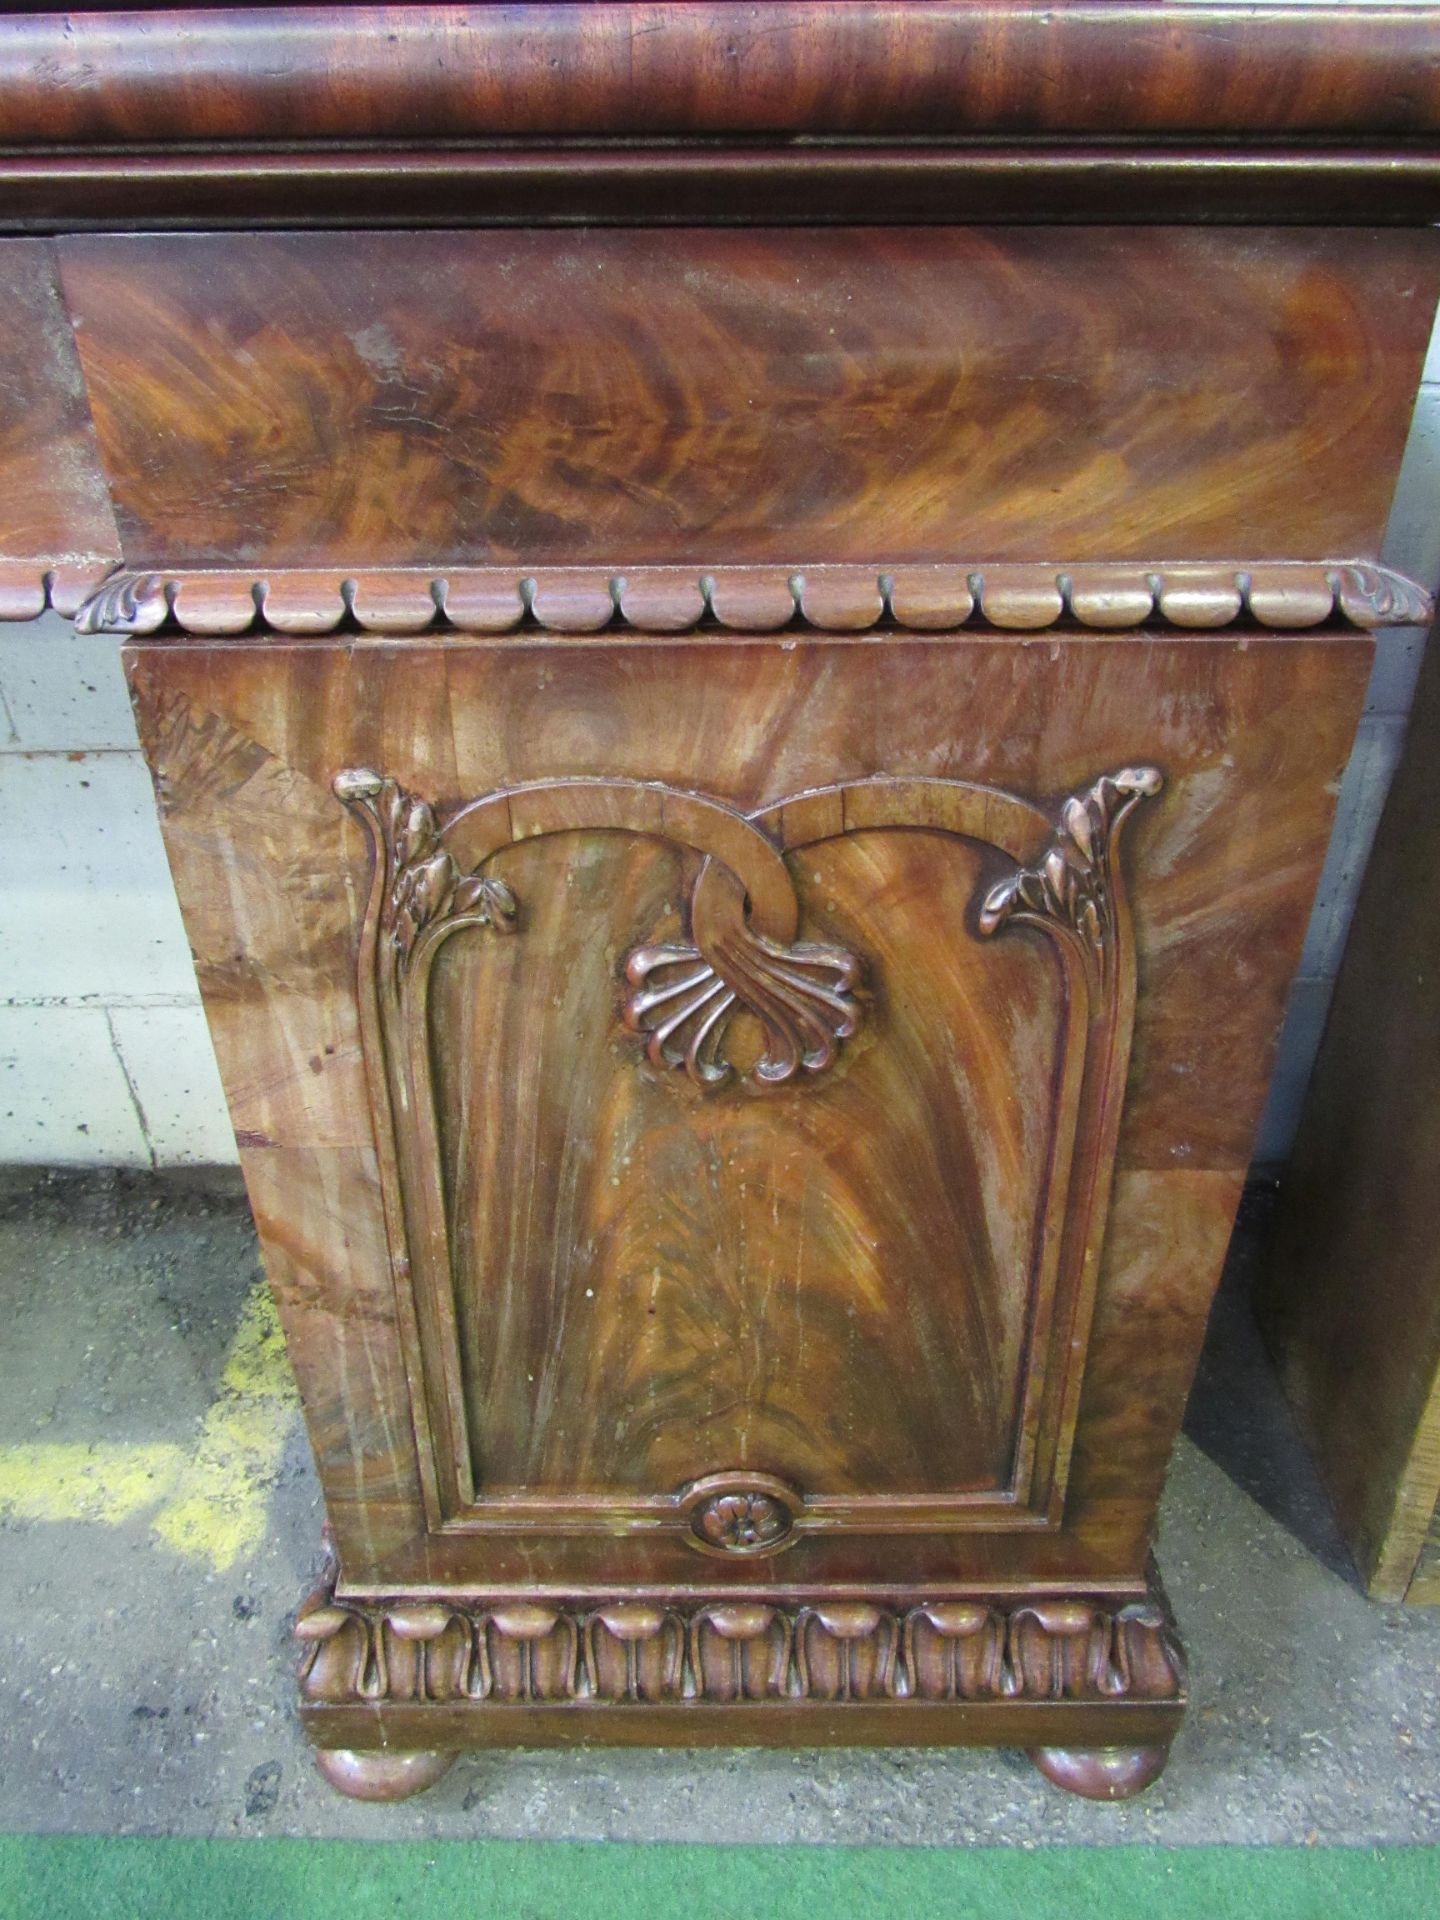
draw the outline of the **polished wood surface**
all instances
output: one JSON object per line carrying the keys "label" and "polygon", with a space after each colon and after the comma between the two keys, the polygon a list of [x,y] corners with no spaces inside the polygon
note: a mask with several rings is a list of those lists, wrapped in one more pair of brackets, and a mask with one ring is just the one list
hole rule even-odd
{"label": "polished wood surface", "polygon": [[853,225],[883,214],[894,223],[1135,223],[1434,225],[1440,218],[1440,156],[1428,145],[1272,144],[1238,153],[1233,142],[1143,143],[1060,140],[1023,144],[978,139],[952,144],[760,146],[748,139],[729,147],[622,141],[569,148],[563,158],[545,146],[363,148],[298,146],[290,151],[96,148],[87,151],[0,149],[0,231],[91,231],[588,225]]}
{"label": "polished wood surface", "polygon": [[1412,712],[1409,735],[1371,854],[1280,1205],[1260,1298],[1262,1321],[1352,1553],[1369,1590],[1377,1599],[1440,1601],[1432,1566],[1421,1567],[1440,1496],[1440,1043],[1440,882],[1432,852],[1440,803],[1440,650],[1432,632]]}
{"label": "polished wood surface", "polygon": [[1440,115],[1440,30],[1425,6],[1048,5],[947,0],[765,0],[765,4],[588,4],[466,7],[141,9],[0,16],[0,230],[587,223],[855,223],[883,207],[892,222],[1286,222],[1429,225],[1440,215],[1440,166],[1428,141]]}
{"label": "polished wood surface", "polygon": [[435,1784],[453,1765],[455,1755],[413,1750],[395,1752],[322,1749],[316,1752],[316,1765],[322,1776],[337,1790],[352,1798],[374,1801],[391,1801],[407,1798]]}
{"label": "polished wood surface", "polygon": [[1153,1782],[1163,1770],[1169,1754],[1167,1746],[1131,1747],[1116,1746],[1097,1749],[1071,1749],[1056,1747],[1032,1749],[1031,1758],[1046,1777],[1081,1797],[1106,1802],[1128,1798]]}
{"label": "polished wood surface", "polygon": [[32,619],[53,601],[71,613],[117,563],[121,549],[100,465],[74,344],[59,288],[55,248],[45,241],[0,240],[0,282],[6,290],[6,326],[0,330],[0,619]]}
{"label": "polished wood surface", "polygon": [[973,563],[1349,558],[1377,553],[1440,280],[1432,236],[1397,232],[865,228],[846,231],[86,238],[62,243],[62,273],[129,565],[382,567],[471,561],[548,565],[861,561],[881,569],[953,556],[960,527]]}
{"label": "polished wood surface", "polygon": [[[548,635],[135,640],[126,659],[259,1221],[326,1488],[341,1566],[301,1612],[302,1712],[342,1788],[391,1795],[432,1776],[444,1752],[476,1743],[1010,1741],[1072,1790],[1117,1798],[1159,1772],[1184,1703],[1184,1664],[1146,1564],[1156,1500],[1225,1245],[1371,651],[1363,635],[1166,634],[978,634]],[[694,1002],[645,1004],[660,955],[681,970]],[[733,982],[735,1009],[711,1028],[707,978]],[[726,923],[726,872],[748,913]]]}
{"label": "polished wood surface", "polygon": [[800,0],[693,0],[543,2],[529,5],[207,8],[9,15],[0,38],[0,113],[9,145],[319,138],[411,140],[419,126],[432,137],[782,132],[870,134],[1204,133],[1426,136],[1440,129],[1440,45],[1426,5],[1290,5],[1247,8],[1180,1],[1037,5],[1031,0]]}
{"label": "polished wood surface", "polygon": [[[703,1544],[739,1545],[716,1526],[745,1524],[747,1553],[782,1548],[794,1529],[914,1531],[1014,1521],[1016,1501],[1040,1516],[1063,1499],[1064,1412],[1082,1342],[1133,1022],[1134,956],[1116,843],[1127,816],[1164,786],[1152,767],[1105,774],[1067,801],[1065,828],[1019,797],[964,781],[887,777],[814,787],[746,815],[684,787],[594,777],[520,784],[474,800],[441,829],[427,804],[370,771],[346,771],[334,785],[371,834],[374,878],[362,936],[361,1029],[381,1154],[396,1161],[404,1272],[415,1280],[418,1369],[430,1374],[431,1420],[448,1437],[433,1466],[437,1518],[489,1527],[527,1520],[610,1534],[687,1523]],[[599,907],[610,892],[654,932],[587,978],[571,966],[576,905]],[[478,1145],[520,1135],[553,1178],[558,1210],[543,1221],[493,1202],[517,1189],[509,1163]],[[775,1110],[711,1100],[674,1112],[673,1073],[704,1095],[734,1084],[762,1092],[821,1073],[836,1082],[828,1099]],[[615,1077],[612,1047],[588,1063],[573,1035],[606,1022],[617,968],[629,987],[620,1014],[657,1073]],[[554,835],[631,835],[670,851],[640,869],[584,848],[556,890]],[[922,996],[903,983],[936,912],[981,941],[958,941]],[[1038,975],[1001,943],[999,966],[982,946],[1015,922],[1049,931]],[[613,1339],[594,1314],[567,1343],[583,1281],[619,1321]],[[958,1249],[966,1277],[933,1297],[936,1247]],[[451,931],[517,932],[524,899],[527,939],[446,947]],[[793,875],[801,857],[826,896],[823,919]],[[814,1399],[806,1382],[849,1378],[850,1397]],[[928,1128],[954,1142],[942,1159],[915,1151]],[[570,1093],[557,1109],[546,1092],[563,1059]],[[986,883],[986,849],[1011,863],[1011,877]],[[503,1034],[483,1010],[499,999],[515,1010]],[[1026,1341],[1055,1351],[1021,1371]],[[880,898],[890,925],[869,927],[868,904]],[[481,1476],[508,1490],[476,1503]],[[687,882],[675,855],[705,862]]]}

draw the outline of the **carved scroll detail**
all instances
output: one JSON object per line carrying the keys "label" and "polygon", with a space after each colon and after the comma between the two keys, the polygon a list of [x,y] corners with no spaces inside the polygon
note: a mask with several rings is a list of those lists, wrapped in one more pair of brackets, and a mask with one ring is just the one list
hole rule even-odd
{"label": "carved scroll detail", "polygon": [[74,626],[81,635],[103,632],[141,634],[152,632],[164,624],[171,611],[165,576],[155,573],[119,573],[111,576],[82,603],[74,616]]}
{"label": "carved scroll detail", "polygon": [[[782,1084],[801,1070],[815,1075],[833,1063],[840,1042],[857,1031],[862,1005],[852,996],[862,974],[859,959],[837,947],[792,939],[799,908],[782,862],[763,836],[727,808],[696,795],[676,795],[675,819],[646,804],[663,791],[631,782],[556,782],[549,791],[565,795],[565,826],[593,825],[597,830],[617,825],[674,839],[708,854],[690,905],[693,944],[644,947],[631,955],[625,972],[632,988],[623,1009],[626,1026],[648,1036],[646,1055],[657,1066],[683,1068],[696,1084],[712,1088],[730,1079],[732,1070],[723,1050],[728,1020],[737,1008],[753,1013],[765,1031],[765,1050],[747,1080],[766,1085]],[[466,925],[513,931],[519,906],[505,882],[458,863],[429,803],[369,769],[352,769],[335,776],[334,791],[367,825],[385,868],[376,933],[377,952],[393,951],[402,975],[422,935],[433,928],[429,944]],[[768,885],[761,899],[747,898],[747,874],[735,874],[717,850],[731,824],[744,830],[739,852],[763,854]],[[634,822],[613,817],[617,791],[634,805]]]}
{"label": "carved scroll detail", "polygon": [[1044,855],[1035,865],[1022,867],[992,888],[982,904],[978,923],[983,936],[992,936],[1009,922],[1055,923],[1075,935],[1093,979],[1103,986],[1116,940],[1117,894],[1112,862],[1120,827],[1141,799],[1159,794],[1164,781],[1156,768],[1141,766],[1101,777],[1087,792],[1069,798],[1062,809],[1061,824]]}
{"label": "carved scroll detail", "polygon": [[1374,564],[1358,563],[1335,568],[1329,577],[1338,610],[1353,625],[1364,628],[1428,625],[1435,611],[1433,598],[1417,582],[1394,570]]}
{"label": "carved scroll detail", "polygon": [[366,1602],[338,1598],[328,1584],[313,1593],[298,1616],[301,1703],[312,1705],[564,1702],[583,1705],[637,1702],[941,1701],[1184,1700],[1184,1656],[1159,1599],[1108,1605],[1089,1598],[1037,1598],[1008,1604],[985,1595],[927,1600],[910,1607],[823,1599],[784,1605],[719,1597],[680,1604],[633,1599],[539,1604],[465,1599]]}

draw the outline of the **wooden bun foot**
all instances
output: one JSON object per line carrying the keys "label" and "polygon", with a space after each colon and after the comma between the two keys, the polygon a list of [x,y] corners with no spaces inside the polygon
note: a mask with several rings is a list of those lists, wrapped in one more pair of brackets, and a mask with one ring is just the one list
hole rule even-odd
{"label": "wooden bun foot", "polygon": [[314,1754],[318,1770],[331,1786],[351,1798],[368,1801],[397,1801],[414,1795],[433,1785],[449,1770],[455,1758],[454,1754],[434,1751],[360,1751],[324,1748]]}
{"label": "wooden bun foot", "polygon": [[1030,1758],[1041,1773],[1054,1784],[1081,1797],[1099,1801],[1118,1801],[1134,1797],[1152,1784],[1164,1770],[1169,1756],[1169,1745],[1139,1747],[1109,1747],[1082,1749],[1047,1747],[1030,1749]]}

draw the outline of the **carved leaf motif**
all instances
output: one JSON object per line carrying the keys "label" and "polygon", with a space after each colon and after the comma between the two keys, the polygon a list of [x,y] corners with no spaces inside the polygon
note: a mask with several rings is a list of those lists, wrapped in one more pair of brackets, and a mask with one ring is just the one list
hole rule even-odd
{"label": "carved leaf motif", "polygon": [[983,901],[979,918],[980,933],[989,938],[1011,920],[1050,921],[1069,929],[1078,938],[1088,966],[1099,980],[1106,976],[1113,939],[1115,911],[1111,859],[1117,826],[1140,800],[1158,794],[1164,782],[1157,769],[1143,765],[1101,777],[1088,792],[1067,799],[1053,840],[1035,867],[1020,868],[993,887]]}
{"label": "carved leaf motif", "polygon": [[80,606],[73,619],[76,631],[83,634],[118,632],[140,634],[152,632],[164,624],[171,611],[165,577],[158,574],[123,573],[111,577]]}
{"label": "carved leaf motif", "polygon": [[402,961],[408,957],[424,928],[440,920],[458,918],[501,932],[513,931],[519,909],[512,890],[501,880],[484,874],[463,874],[446,848],[431,805],[389,780],[363,769],[342,771],[332,785],[343,802],[369,814],[379,831],[381,845],[389,861],[392,878],[383,922]]}
{"label": "carved leaf motif", "polygon": [[1389,568],[1359,563],[1338,568],[1328,577],[1336,604],[1346,619],[1358,627],[1369,629],[1402,625],[1428,625],[1434,611],[1432,599],[1417,583]]}
{"label": "carved leaf motif", "polygon": [[729,944],[718,966],[693,946],[665,945],[637,949],[628,959],[625,976],[634,989],[624,1004],[624,1021],[632,1031],[648,1034],[646,1055],[653,1065],[683,1069],[695,1084],[713,1088],[729,1079],[733,1070],[724,1055],[725,1029],[737,1004],[756,1015],[766,1032],[766,1049],[751,1077],[765,1084],[783,1084],[801,1068],[814,1074],[832,1065],[841,1041],[855,1034],[861,1015],[860,1003],[851,996],[860,979],[859,959],[839,948],[804,942],[782,948],[745,928]]}

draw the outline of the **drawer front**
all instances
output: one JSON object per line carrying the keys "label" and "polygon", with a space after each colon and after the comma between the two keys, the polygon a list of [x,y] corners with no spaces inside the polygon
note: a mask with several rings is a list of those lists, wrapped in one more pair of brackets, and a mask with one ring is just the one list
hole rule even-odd
{"label": "drawer front", "polygon": [[518,1581],[537,1550],[557,1581],[937,1579],[1136,1567],[1244,1168],[1370,657],[1361,636],[1175,636],[607,636],[140,643],[129,664],[180,892],[349,1576]]}
{"label": "drawer front", "polygon": [[78,237],[60,243],[63,278],[128,566],[371,567],[489,562],[517,567],[858,563],[879,572],[910,562],[1002,563],[1333,560],[1377,554],[1440,284],[1440,249],[1429,231],[983,228]]}

